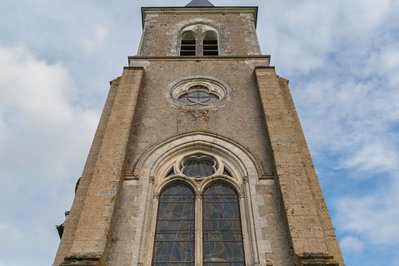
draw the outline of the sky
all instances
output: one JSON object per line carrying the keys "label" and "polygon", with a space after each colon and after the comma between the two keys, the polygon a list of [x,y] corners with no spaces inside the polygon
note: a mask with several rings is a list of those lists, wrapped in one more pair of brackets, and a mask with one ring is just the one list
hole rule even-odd
{"label": "sky", "polygon": [[[347,265],[370,265],[398,266],[399,234],[399,9],[398,0],[254,0],[238,1],[213,0],[214,5],[259,5],[259,14],[257,31],[263,54],[269,54],[278,74],[290,80],[290,87],[341,247]],[[0,266],[51,265],[59,243],[55,225],[64,222],[64,212],[70,208],[74,194],[75,183],[82,171],[109,87],[109,82],[121,74],[123,66],[127,66],[127,55],[136,55],[141,33],[140,6],[183,6],[190,1],[169,1],[119,0],[86,1],[66,0],[0,0]]]}

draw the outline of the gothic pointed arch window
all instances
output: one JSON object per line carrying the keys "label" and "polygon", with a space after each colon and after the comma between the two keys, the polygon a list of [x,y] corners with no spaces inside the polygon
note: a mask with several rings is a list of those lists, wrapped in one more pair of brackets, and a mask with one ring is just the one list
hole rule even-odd
{"label": "gothic pointed arch window", "polygon": [[228,166],[217,156],[200,153],[193,153],[180,158],[167,168],[162,182],[166,184],[159,194],[156,226],[154,240],[154,249],[152,259],[152,265],[191,265],[203,265],[207,266],[216,265],[230,265],[241,266],[245,265],[243,235],[242,231],[239,196],[236,188],[234,179]]}
{"label": "gothic pointed arch window", "polygon": [[[256,195],[251,185],[259,180],[261,166],[257,160],[243,147],[236,143],[208,133],[202,133],[194,132],[169,139],[155,146],[144,153],[132,170],[132,178],[139,178],[145,188],[141,191],[146,195],[147,199],[143,204],[143,229],[140,235],[137,265],[203,265],[228,266],[261,265],[260,260],[262,255],[259,251],[258,241],[263,245],[268,245],[268,240],[256,240],[258,234],[263,232],[257,229],[254,219],[261,217],[254,211],[252,195]],[[191,218],[194,223],[187,223]],[[176,195],[188,195],[182,197]]]}
{"label": "gothic pointed arch window", "polygon": [[216,182],[208,187],[204,192],[203,201],[203,265],[207,266],[216,265],[245,265],[244,256],[242,231],[241,227],[239,203],[237,194],[231,186],[222,182]]}
{"label": "gothic pointed arch window", "polygon": [[190,187],[183,183],[174,183],[163,190],[160,196],[155,237],[153,261],[153,265],[194,265],[194,193]]}

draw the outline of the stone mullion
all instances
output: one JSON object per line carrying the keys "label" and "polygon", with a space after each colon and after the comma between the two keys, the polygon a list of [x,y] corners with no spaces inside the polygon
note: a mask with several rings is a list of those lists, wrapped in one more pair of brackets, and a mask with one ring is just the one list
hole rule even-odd
{"label": "stone mullion", "polygon": [[203,205],[202,207],[203,201],[203,195],[200,191],[196,193],[195,202],[195,266],[199,266],[203,265]]}
{"label": "stone mullion", "polygon": [[[322,224],[320,218],[320,207],[316,200],[321,197],[321,192],[314,190],[316,180],[310,180],[310,173],[315,176],[314,169],[309,155],[309,161],[303,151],[308,148],[304,142],[302,130],[289,92],[286,80],[278,77],[275,73],[274,68],[268,67],[262,67],[255,70],[257,80],[259,88],[260,98],[266,122],[266,130],[268,131],[275,164],[277,180],[282,196],[282,200],[285,210],[290,234],[295,255],[301,266],[305,261],[304,254],[311,254],[310,259],[314,255],[321,261],[321,257],[328,257],[327,261],[331,261],[331,265],[335,265],[329,256],[334,254],[329,254]],[[339,257],[340,253],[335,256]]]}
{"label": "stone mullion", "polygon": [[199,56],[203,56],[203,42],[205,34],[201,28],[197,28],[195,31],[196,37],[196,55]]}
{"label": "stone mullion", "polygon": [[73,263],[80,263],[82,265],[95,265],[100,262],[104,252],[110,231],[110,226],[115,205],[115,200],[119,191],[122,178],[122,171],[135,108],[140,88],[141,88],[144,71],[142,68],[125,68],[124,72],[119,81],[119,85],[117,89],[113,104],[105,131],[101,140],[101,146],[98,153],[93,171],[93,173],[81,211],[81,215],[75,233],[75,238],[68,256],[62,265],[76,265]]}

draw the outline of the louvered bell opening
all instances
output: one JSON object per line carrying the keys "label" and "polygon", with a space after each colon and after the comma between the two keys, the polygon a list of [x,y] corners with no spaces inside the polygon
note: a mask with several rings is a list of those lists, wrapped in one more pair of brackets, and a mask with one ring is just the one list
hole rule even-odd
{"label": "louvered bell opening", "polygon": [[206,56],[217,56],[218,54],[218,41],[216,40],[204,40],[203,43],[203,55]]}
{"label": "louvered bell opening", "polygon": [[194,39],[189,39],[191,40],[181,40],[181,44],[180,55],[183,56],[195,56],[196,48],[196,44]]}

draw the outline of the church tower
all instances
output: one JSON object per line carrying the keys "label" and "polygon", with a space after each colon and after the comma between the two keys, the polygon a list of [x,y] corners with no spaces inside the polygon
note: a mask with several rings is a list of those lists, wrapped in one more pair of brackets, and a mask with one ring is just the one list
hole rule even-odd
{"label": "church tower", "polygon": [[261,54],[256,32],[257,7],[241,6],[215,6],[206,0],[194,0],[184,7],[142,7],[143,32],[138,55],[129,57],[121,76],[113,80],[84,170],[77,186],[75,198],[67,219],[54,265],[108,265],[112,266],[185,265],[230,266],[247,265],[275,266],[286,265],[344,265],[342,257],[307,146],[288,87],[288,81],[276,74],[275,68],[269,65],[270,57]]}

